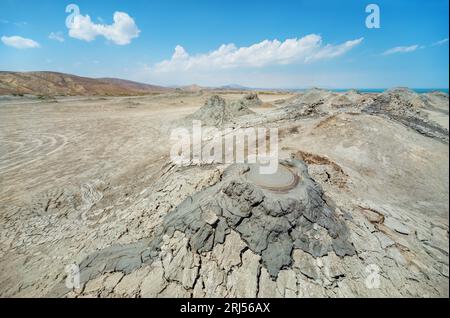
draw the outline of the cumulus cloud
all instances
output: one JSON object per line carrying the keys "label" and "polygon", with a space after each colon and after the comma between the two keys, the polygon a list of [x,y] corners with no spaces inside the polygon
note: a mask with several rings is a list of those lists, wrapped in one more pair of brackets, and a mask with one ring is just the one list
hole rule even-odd
{"label": "cumulus cloud", "polygon": [[400,53],[406,53],[416,51],[419,47],[419,45],[414,45],[410,46],[399,46],[389,49],[384,52],[383,51],[383,55],[388,55]]}
{"label": "cumulus cloud", "polygon": [[69,36],[80,40],[89,41],[93,41],[98,36],[102,36],[114,43],[118,45],[125,45],[130,43],[132,39],[138,37],[140,32],[133,18],[128,15],[127,13],[118,11],[113,14],[113,23],[109,25],[103,24],[97,24],[92,21],[89,15],[81,15],[78,6],[74,5],[68,5],[65,12],[73,12],[67,17],[66,24],[69,30]]}
{"label": "cumulus cloud", "polygon": [[55,40],[60,42],[64,42],[64,38],[62,32],[51,32],[48,37],[50,39]]}
{"label": "cumulus cloud", "polygon": [[274,65],[284,65],[297,62],[302,63],[306,63],[324,59],[334,58],[344,54],[362,42],[363,38],[353,40],[337,45],[323,45],[321,36],[315,34],[311,34],[300,38],[287,39],[282,42],[278,40],[265,40],[247,47],[238,47],[234,44],[224,44],[214,51],[207,53],[195,55],[190,55],[182,46],[177,45],[171,59],[157,63],[152,69],[156,72],[172,72],[196,70],[227,69],[243,67],[248,67],[253,68]]}
{"label": "cumulus cloud", "polygon": [[443,39],[432,44],[434,46],[438,46],[442,45],[446,43],[448,43],[449,39],[448,38],[444,38],[446,39]]}
{"label": "cumulus cloud", "polygon": [[36,48],[40,47],[39,43],[31,39],[24,38],[20,36],[9,36],[11,37],[5,36],[1,36],[1,40],[5,45],[20,49]]}

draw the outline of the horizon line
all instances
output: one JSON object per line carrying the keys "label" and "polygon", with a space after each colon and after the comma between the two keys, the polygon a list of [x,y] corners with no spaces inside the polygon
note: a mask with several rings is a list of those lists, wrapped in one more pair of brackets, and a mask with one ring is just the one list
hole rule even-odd
{"label": "horizon line", "polygon": [[201,85],[196,83],[180,84],[164,84],[144,82],[117,76],[89,76],[50,70],[28,71],[0,70],[0,72],[11,73],[23,73],[44,72],[61,74],[74,76],[95,79],[115,79],[128,81],[148,85],[159,86],[167,88],[179,88],[196,85],[202,88],[225,88],[228,86],[238,86],[242,89],[255,90],[305,90],[317,88],[317,89],[332,90],[387,90],[391,88],[402,88],[400,87],[408,88],[412,90],[420,90],[424,89],[429,90],[449,90],[449,87],[416,87],[401,85],[397,85],[382,87],[354,87],[350,86],[344,87],[333,87],[329,86],[313,85],[305,87],[266,87],[248,86],[237,83],[231,83],[213,86],[209,85]]}

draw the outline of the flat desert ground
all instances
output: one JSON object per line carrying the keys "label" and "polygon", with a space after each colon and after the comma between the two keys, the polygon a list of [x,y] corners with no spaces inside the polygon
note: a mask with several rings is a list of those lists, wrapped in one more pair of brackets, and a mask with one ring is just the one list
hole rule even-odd
{"label": "flat desert ground", "polygon": [[[279,259],[288,257],[282,264],[268,264],[268,256],[253,246],[247,232],[229,221],[221,240],[210,238],[212,229],[202,238],[184,225],[169,233],[162,230],[171,214],[186,199],[224,181],[225,164],[179,167],[170,163],[170,131],[202,107],[216,93],[228,102],[240,100],[246,92],[175,92],[133,97],[59,97],[48,99],[20,97],[0,97],[0,297],[368,297],[448,297],[448,207],[449,193],[448,96],[444,104],[419,110],[426,121],[413,126],[397,113],[390,115],[370,106],[376,96],[360,94],[354,98],[354,105],[338,104],[340,95],[327,93],[318,101],[308,102],[309,96],[281,92],[259,93],[263,106],[250,107],[252,114],[236,118],[231,127],[275,127],[279,129],[279,158],[302,160],[307,166],[307,173],[323,192],[324,202],[333,202],[335,218],[345,225],[352,251],[342,256],[331,248],[317,254],[290,242],[279,241],[283,249],[289,244],[288,252],[270,256]],[[310,244],[329,235],[315,222],[307,236]],[[80,277],[72,286],[66,284],[73,264]],[[158,251],[148,256],[147,250],[158,234]],[[262,242],[269,246],[272,242],[269,234]],[[211,226],[223,223],[214,216]],[[202,245],[194,249],[193,241]],[[266,230],[273,224],[263,223]]]}

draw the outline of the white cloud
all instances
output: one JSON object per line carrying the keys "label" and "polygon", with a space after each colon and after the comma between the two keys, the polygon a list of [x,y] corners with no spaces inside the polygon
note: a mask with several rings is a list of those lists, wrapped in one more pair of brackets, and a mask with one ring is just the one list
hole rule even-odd
{"label": "white cloud", "polygon": [[9,36],[11,37],[5,36],[1,36],[1,40],[5,45],[20,49],[35,48],[36,48],[40,47],[39,43],[31,39],[24,38],[20,36]]}
{"label": "white cloud", "polygon": [[419,47],[419,45],[414,45],[410,46],[398,46],[387,50],[381,55],[389,55],[399,53],[406,53],[416,51]]}
{"label": "white cloud", "polygon": [[132,39],[139,36],[140,31],[135,23],[134,19],[124,12],[115,12],[113,16],[113,24],[109,25],[101,24],[97,24],[92,21],[89,15],[81,15],[77,6],[75,5],[69,6],[66,8],[66,12],[75,11],[67,19],[66,24],[69,30],[69,36],[78,39],[88,41],[93,41],[98,36],[102,36],[116,44],[121,45],[125,45],[130,43]]}
{"label": "white cloud", "polygon": [[446,43],[448,43],[449,39],[448,38],[444,38],[446,39],[443,39],[432,44],[434,46],[438,46],[442,45]]}
{"label": "white cloud", "polygon": [[211,52],[192,56],[181,46],[177,45],[173,54],[170,60],[165,60],[155,65],[152,70],[158,73],[165,72],[173,72],[197,70],[226,69],[245,67],[254,68],[273,65],[284,65],[298,62],[304,63],[341,56],[362,42],[363,38],[353,40],[337,45],[323,45],[321,36],[315,34],[311,34],[300,38],[287,39],[283,42],[276,40],[265,40],[247,47],[237,47],[233,44],[223,44],[217,49]]}
{"label": "white cloud", "polygon": [[307,58],[306,59],[307,62],[317,60],[337,57],[343,55],[354,47],[360,44],[363,40],[363,38],[358,38],[360,39],[346,41],[342,44],[334,46],[335,45],[327,45],[321,49],[315,54]]}
{"label": "white cloud", "polygon": [[48,37],[50,39],[55,40],[60,42],[64,42],[64,37],[62,32],[51,32]]}

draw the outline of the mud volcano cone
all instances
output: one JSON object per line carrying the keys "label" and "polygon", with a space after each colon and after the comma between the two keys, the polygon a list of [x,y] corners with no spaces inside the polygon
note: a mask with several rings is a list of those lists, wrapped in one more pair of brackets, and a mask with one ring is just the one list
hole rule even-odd
{"label": "mud volcano cone", "polygon": [[250,249],[261,256],[263,264],[273,278],[277,277],[279,271],[292,263],[292,249],[301,249],[317,258],[333,251],[339,256],[352,255],[356,252],[350,240],[348,230],[343,220],[336,215],[333,204],[325,202],[321,188],[308,174],[306,164],[298,160],[289,160],[280,163],[277,172],[271,175],[260,174],[259,165],[234,164],[225,170],[221,181],[213,186],[199,192],[186,200],[166,216],[161,235],[173,235],[176,230],[187,234],[192,249],[199,252],[209,251],[217,244],[224,243],[226,235],[233,231],[237,232]]}
{"label": "mud volcano cone", "polygon": [[257,107],[263,104],[263,103],[259,98],[257,93],[249,93],[242,98],[243,103],[248,107]]}
{"label": "mud volcano cone", "polygon": [[213,95],[205,101],[205,104],[198,110],[193,114],[187,117],[188,120],[198,120],[202,121],[202,124],[212,126],[221,126],[235,118],[254,113],[248,107],[242,100],[238,101],[228,102],[224,99],[217,95]]}

